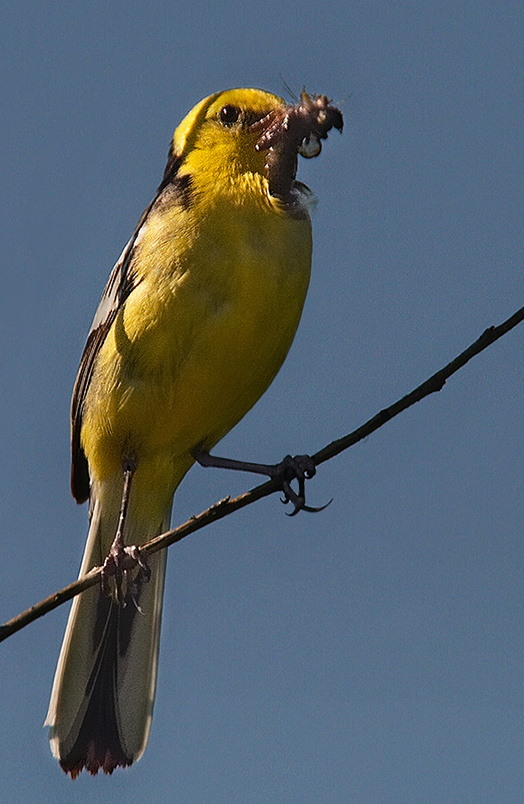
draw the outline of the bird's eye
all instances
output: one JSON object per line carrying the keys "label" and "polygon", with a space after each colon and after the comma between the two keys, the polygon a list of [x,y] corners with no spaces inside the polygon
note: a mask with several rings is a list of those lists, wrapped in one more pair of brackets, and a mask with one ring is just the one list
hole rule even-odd
{"label": "bird's eye", "polygon": [[219,116],[220,122],[225,125],[231,125],[235,123],[239,119],[240,113],[240,109],[233,105],[228,104],[223,107],[220,111]]}

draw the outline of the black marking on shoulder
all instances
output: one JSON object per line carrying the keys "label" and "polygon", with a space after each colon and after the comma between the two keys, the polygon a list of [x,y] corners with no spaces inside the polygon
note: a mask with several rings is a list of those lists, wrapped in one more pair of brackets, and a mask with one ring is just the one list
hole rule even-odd
{"label": "black marking on shoulder", "polygon": [[179,169],[183,161],[180,156],[175,154],[173,150],[173,144],[171,144],[168,154],[167,161],[162,180],[157,191],[157,196],[155,200],[155,208],[158,204],[176,201],[186,208],[189,207],[191,200],[191,178],[189,174],[179,175]]}
{"label": "black marking on shoulder", "polygon": [[178,172],[180,166],[182,162],[182,158],[178,155],[174,153],[173,143],[171,143],[168,153],[167,161],[162,179],[157,191],[157,195],[161,193],[164,188],[174,180]]}
{"label": "black marking on shoulder", "polygon": [[181,205],[184,209],[188,209],[191,205],[192,197],[191,176],[189,174],[177,175],[169,183],[165,185],[159,193],[153,205],[152,212],[156,212],[161,211],[163,207],[170,207],[176,204]]}

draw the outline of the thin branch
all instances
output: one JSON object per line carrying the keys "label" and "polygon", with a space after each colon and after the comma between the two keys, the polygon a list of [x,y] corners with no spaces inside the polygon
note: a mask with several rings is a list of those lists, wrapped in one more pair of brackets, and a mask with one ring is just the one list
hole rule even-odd
{"label": "thin branch", "polygon": [[[367,437],[397,415],[430,394],[441,390],[448,378],[457,372],[472,358],[481,352],[524,320],[524,307],[522,307],[500,325],[490,327],[472,344],[449,363],[405,396],[377,414],[357,429],[343,437],[332,442],[312,456],[316,465],[323,463]],[[280,490],[278,480],[270,480],[235,498],[225,498],[181,525],[158,536],[139,548],[142,553],[147,556],[167,547],[210,524],[260,499]],[[57,592],[0,626],[0,642],[4,640],[30,623],[69,600],[81,592],[99,582],[101,567],[95,567],[86,575]]]}
{"label": "thin branch", "polygon": [[366,437],[403,411],[432,393],[440,391],[448,379],[474,357],[492,344],[524,320],[524,307],[522,307],[511,316],[498,326],[488,327],[479,338],[449,363],[405,396],[390,406],[382,410],[360,427],[351,433],[331,443],[312,456],[316,465],[323,463]]}

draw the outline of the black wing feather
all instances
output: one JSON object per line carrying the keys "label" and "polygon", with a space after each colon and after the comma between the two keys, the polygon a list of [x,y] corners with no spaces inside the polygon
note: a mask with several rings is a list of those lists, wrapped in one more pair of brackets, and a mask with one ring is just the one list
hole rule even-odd
{"label": "black wing feather", "polygon": [[162,202],[164,196],[169,194],[171,203],[174,192],[185,206],[189,204],[189,176],[176,177],[181,161],[174,155],[170,147],[166,168],[156,195],[142,215],[131,238],[113,269],[93,321],[81,359],[72,397],[71,418],[71,450],[72,454],[71,477],[71,488],[73,496],[78,503],[82,503],[89,498],[89,474],[87,460],[81,444],[82,410],[98,354],[119,311],[136,285],[136,278],[133,271],[133,265],[138,235],[155,205]]}

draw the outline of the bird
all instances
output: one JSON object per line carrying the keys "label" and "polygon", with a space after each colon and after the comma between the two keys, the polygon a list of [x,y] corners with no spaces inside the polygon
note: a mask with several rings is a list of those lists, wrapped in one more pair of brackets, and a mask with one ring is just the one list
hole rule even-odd
{"label": "bird", "polygon": [[[270,385],[286,357],[299,323],[310,278],[312,243],[310,212],[311,190],[296,179],[298,156],[315,157],[331,128],[342,130],[342,114],[325,95],[301,94],[294,104],[261,89],[237,88],[214,93],[196,104],[175,130],[162,180],[112,271],[88,336],[74,387],[71,410],[72,493],[78,504],[89,500],[90,527],[79,576],[96,566],[104,566],[103,583],[79,594],[72,605],[56,669],[47,718],[51,748],[62,769],[75,779],[83,769],[94,775],[130,765],[142,756],[149,738],[155,695],[167,550],[154,554],[146,563],[139,557],[139,547],[169,527],[174,493],[193,463],[228,466],[227,458],[214,461],[210,451],[249,410]],[[123,560],[131,555],[139,558],[135,573],[122,570]],[[295,508],[304,507],[304,501],[294,496]]]}

